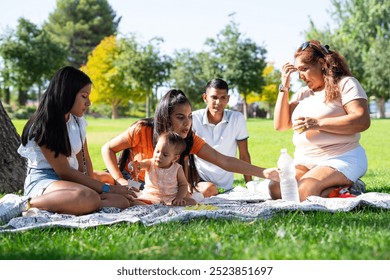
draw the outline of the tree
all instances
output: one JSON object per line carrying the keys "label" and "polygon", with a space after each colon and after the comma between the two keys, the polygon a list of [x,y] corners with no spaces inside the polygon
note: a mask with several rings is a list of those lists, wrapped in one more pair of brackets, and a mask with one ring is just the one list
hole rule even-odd
{"label": "tree", "polygon": [[372,42],[371,46],[368,52],[364,55],[363,60],[366,67],[365,71],[367,75],[366,82],[367,87],[374,93],[376,103],[379,110],[379,116],[384,119],[385,115],[385,103],[390,97],[390,67],[385,67],[385,65],[390,65],[390,48],[389,41],[383,37],[381,37]]}
{"label": "tree", "polygon": [[259,100],[267,104],[267,118],[269,118],[273,115],[272,110],[274,107],[276,103],[278,88],[279,83],[280,85],[280,79],[281,75],[280,71],[275,69],[273,65],[274,64],[268,64],[266,68],[264,69],[263,74],[265,84],[261,92],[260,93]]}
{"label": "tree", "polygon": [[55,40],[68,51],[68,64],[77,68],[86,63],[88,55],[101,41],[105,37],[116,34],[119,23],[121,19],[120,17],[116,19],[116,14],[111,7],[107,0],[57,0],[57,7],[49,16],[49,20],[44,24],[44,28],[52,35]]}
{"label": "tree", "polygon": [[125,78],[125,72],[120,70],[118,67],[118,59],[122,51],[120,48],[115,36],[110,36],[103,39],[97,47],[96,47],[88,58],[87,64],[81,67],[82,71],[89,75],[93,83],[91,94],[91,103],[97,103],[110,104],[112,108],[112,118],[115,119],[119,117],[117,107],[122,104],[126,104],[134,93],[132,86],[124,82]]}
{"label": "tree", "polygon": [[174,56],[173,69],[171,73],[172,86],[175,88],[181,89],[189,99],[195,108],[204,104],[202,97],[202,93],[204,93],[207,82],[213,78],[223,78],[220,74],[220,66],[213,56],[206,52],[196,53],[188,49],[185,49],[180,51],[175,51]]}
{"label": "tree", "polygon": [[24,18],[20,18],[18,24],[16,32],[12,30],[1,38],[0,53],[4,61],[4,67],[1,72],[6,88],[13,86],[18,90],[19,94],[18,100],[20,105],[25,105],[27,98],[27,92],[33,85],[37,85],[39,95],[44,82],[48,80],[56,70],[62,66],[66,55],[65,51],[52,41],[46,32]]}
{"label": "tree", "polygon": [[[10,91],[11,81],[10,77],[9,68],[5,61],[3,64],[1,68],[0,66],[0,79],[1,77],[0,84],[0,97],[3,98],[4,103],[9,104],[10,104],[10,98],[11,96]],[[0,57],[1,55],[1,45],[0,47]]]}
{"label": "tree", "polygon": [[215,54],[223,72],[223,76],[225,77],[231,88],[237,88],[240,94],[244,95],[244,115],[247,116],[246,106],[247,104],[247,96],[251,91],[260,92],[264,83],[262,73],[266,65],[265,58],[266,50],[261,46],[259,46],[249,38],[244,38],[238,28],[238,24],[232,21],[217,35],[217,39],[212,38],[206,39],[206,45],[210,47],[211,52]]}
{"label": "tree", "polygon": [[330,13],[337,24],[333,31],[328,25],[324,30],[318,30],[312,22],[310,28],[306,33],[307,39],[316,39],[331,46],[331,49],[336,49],[345,57],[354,75],[361,83],[369,96],[375,96],[381,117],[385,116],[384,104],[390,97],[390,84],[388,72],[390,60],[389,56],[390,18],[390,2],[386,0],[369,0],[365,1],[357,0],[332,0],[334,10]]}
{"label": "tree", "polygon": [[26,163],[25,159],[18,154],[17,150],[21,142],[18,134],[6,112],[3,107],[1,100],[0,102],[0,171],[0,193],[8,193],[15,192],[23,190],[24,182],[26,175]]}
{"label": "tree", "polygon": [[172,65],[170,57],[160,54],[159,45],[163,40],[160,38],[152,38],[147,44],[143,45],[137,42],[135,37],[133,36],[129,38],[123,38],[121,42],[121,47],[122,51],[118,63],[119,71],[123,72],[125,76],[124,81],[128,84],[133,84],[138,95],[146,99],[146,117],[150,117],[151,113],[151,100],[154,100],[153,95],[153,88],[162,85],[168,78]]}

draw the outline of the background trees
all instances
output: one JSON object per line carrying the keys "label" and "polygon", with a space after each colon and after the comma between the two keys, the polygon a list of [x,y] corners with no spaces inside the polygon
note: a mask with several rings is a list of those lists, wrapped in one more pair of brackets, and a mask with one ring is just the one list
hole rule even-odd
{"label": "background trees", "polygon": [[380,113],[380,117],[385,117],[385,111],[384,104],[390,97],[390,71],[388,66],[390,63],[390,51],[389,47],[390,29],[390,1],[384,0],[369,0],[365,1],[357,0],[332,0],[334,10],[331,13],[336,25],[333,29],[328,26],[325,30],[318,30],[312,22],[310,29],[306,33],[307,39],[318,39],[324,44],[330,45],[331,49],[336,49],[345,57],[350,67],[352,72],[359,80],[362,84],[368,95],[376,101]]}
{"label": "background trees", "polygon": [[52,41],[46,31],[41,29],[34,24],[24,18],[20,18],[18,24],[16,31],[11,31],[1,38],[0,53],[4,61],[3,69],[1,71],[4,83],[4,87],[5,91],[9,92],[9,87],[13,86],[18,92],[18,101],[19,105],[25,105],[28,97],[27,94],[28,90],[34,86],[38,87],[38,99],[41,91],[44,84],[51,76],[55,71],[63,65],[66,54],[64,50]]}
{"label": "background trees", "polygon": [[[233,94],[239,94],[243,101],[244,108],[243,113],[247,112],[245,107],[248,102],[261,102],[271,118],[274,99],[280,79],[280,73],[272,66],[266,67],[266,49],[241,33],[238,25],[233,19],[214,37],[206,39],[203,51],[197,52],[188,49],[176,50],[171,56],[161,53],[160,48],[163,43],[163,38],[154,38],[142,43],[136,36],[116,34],[120,19],[108,4],[107,0],[58,0],[56,8],[41,28],[26,20],[21,18],[16,29],[0,34],[0,96],[4,103],[9,103],[18,94],[19,105],[24,105],[27,99],[37,101],[48,80],[57,69],[66,64],[81,67],[94,79],[93,102],[91,112],[105,104],[105,114],[115,118],[123,114],[129,114],[131,108],[144,106],[144,110],[139,109],[137,116],[151,116],[162,88],[173,87],[182,89],[187,95],[196,109],[203,105],[201,95],[207,82],[214,78],[223,78],[228,82]],[[390,97],[390,70],[389,34],[390,2],[383,0],[332,0],[334,25],[319,30],[312,22],[305,34],[308,39],[317,39],[335,49],[345,56],[353,73],[363,85],[371,100],[375,100],[380,110],[380,116],[385,116],[384,104]]]}
{"label": "background trees", "polygon": [[91,102],[99,104],[107,104],[111,106],[112,112],[111,116],[115,119],[119,117],[118,110],[118,105],[127,103],[131,96],[132,88],[125,83],[124,82],[125,72],[118,69],[117,65],[119,55],[120,57],[121,51],[116,36],[109,36],[102,40],[98,46],[94,49],[88,59],[87,64],[81,67],[81,70],[89,75],[93,83],[91,94]]}
{"label": "background trees", "polygon": [[265,56],[266,52],[265,48],[256,44],[255,42],[248,38],[244,38],[240,31],[239,32],[238,24],[232,21],[218,34],[216,39],[212,38],[207,39],[206,43],[210,48],[210,53],[212,53],[216,56],[216,60],[221,65],[220,67],[222,75],[228,83],[231,88],[236,88],[241,95],[242,93],[244,100],[244,108],[243,112],[246,117],[247,95],[251,92],[261,92],[264,82],[262,73],[266,65]]}
{"label": "background trees", "polygon": [[196,53],[188,49],[186,49],[174,52],[173,67],[170,77],[171,79],[171,87],[183,90],[191,102],[194,108],[199,107],[204,105],[204,102],[202,98],[202,93],[204,93],[207,82],[213,78],[222,77],[222,73],[221,66],[212,54],[208,52],[202,52]]}
{"label": "background trees", "polygon": [[57,6],[53,13],[50,14],[48,20],[44,25],[44,29],[51,35],[53,39],[67,51],[67,64],[77,68],[86,63],[87,58],[90,53],[101,41],[105,37],[116,34],[121,18],[116,18],[116,14],[106,0],[57,0]]}
{"label": "background trees", "polygon": [[147,45],[142,45],[136,41],[135,36],[117,39],[114,35],[106,38],[97,46],[89,57],[86,65],[81,67],[91,78],[93,82],[93,88],[91,94],[91,102],[110,104],[112,109],[112,118],[119,118],[118,106],[122,105],[126,105],[131,101],[146,101],[146,116],[150,117],[150,108],[153,102],[156,98],[153,93],[154,88],[162,85],[168,77],[171,66],[170,60],[167,56],[160,56],[158,47],[155,42],[151,41]]}
{"label": "background trees", "polygon": [[151,117],[151,108],[155,103],[157,91],[153,92],[153,89],[162,85],[168,79],[171,67],[171,60],[168,56],[160,54],[159,45],[163,40],[160,38],[154,38],[145,44],[138,43],[133,35],[131,38],[123,38],[121,41],[121,47],[122,51],[118,61],[119,71],[124,72],[125,76],[123,82],[134,87],[138,97],[133,96],[134,100],[145,100],[146,117]]}

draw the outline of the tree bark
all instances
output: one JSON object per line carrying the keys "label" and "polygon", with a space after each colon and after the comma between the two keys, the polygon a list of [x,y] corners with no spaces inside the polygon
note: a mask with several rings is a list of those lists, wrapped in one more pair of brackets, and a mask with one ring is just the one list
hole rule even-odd
{"label": "tree bark", "polygon": [[6,87],[4,90],[5,95],[4,97],[4,101],[6,104],[10,104],[10,91],[9,87]]}
{"label": "tree bark", "polygon": [[377,114],[379,118],[385,118],[385,98],[383,97],[377,97],[376,99],[377,111],[378,109]]}
{"label": "tree bark", "polygon": [[23,190],[24,182],[26,175],[26,160],[18,154],[17,150],[21,142],[20,137],[17,132],[8,115],[5,110],[0,100],[0,193],[8,193],[17,192]]}
{"label": "tree bark", "polygon": [[18,101],[19,105],[21,106],[25,106],[27,102],[28,97],[27,95],[27,91],[25,90],[19,90]]}

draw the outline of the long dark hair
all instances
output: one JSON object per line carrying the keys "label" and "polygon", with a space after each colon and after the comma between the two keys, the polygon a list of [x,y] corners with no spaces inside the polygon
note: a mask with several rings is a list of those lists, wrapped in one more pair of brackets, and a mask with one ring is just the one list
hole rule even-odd
{"label": "long dark hair", "polygon": [[65,118],[65,114],[69,113],[75,101],[77,93],[85,86],[92,83],[89,77],[84,72],[69,66],[67,66],[57,71],[43,95],[36,111],[25,125],[22,135],[22,144],[25,146],[29,140],[33,140],[40,146],[44,145],[49,149],[55,152],[56,158],[60,153],[66,156],[71,156],[71,150]]}
{"label": "long dark hair", "polygon": [[[171,89],[163,96],[158,105],[156,109],[154,121],[153,142],[153,147],[157,141],[158,137],[161,133],[169,131],[172,129],[171,116],[173,112],[176,105],[182,105],[189,104],[192,108],[190,101],[186,96],[183,91],[176,89]],[[186,149],[182,153],[178,162],[182,165],[186,174],[189,174],[187,179],[190,184],[192,188],[195,188],[198,181],[198,179],[193,155],[189,154],[193,146],[193,138],[192,125],[190,130],[185,139],[186,145]],[[188,165],[185,163],[188,158]]]}
{"label": "long dark hair", "polygon": [[[154,118],[139,120],[132,125],[138,125],[153,126],[153,147],[155,147],[158,139],[161,134],[172,130],[171,116],[176,105],[182,105],[187,104],[191,106],[189,99],[186,96],[183,91],[175,89],[171,89],[164,95],[157,106]],[[181,154],[178,163],[182,165],[188,177],[187,179],[192,188],[196,188],[198,182],[198,178],[194,161],[194,156],[190,152],[193,146],[193,138],[192,125],[190,131],[184,140],[186,143],[186,148]],[[131,156],[131,149],[125,149],[119,159],[119,169],[122,171]]]}
{"label": "long dark hair", "polygon": [[353,76],[344,57],[341,56],[337,51],[331,50],[328,45],[321,45],[320,41],[312,40],[304,43],[299,47],[295,54],[294,58],[301,57],[302,62],[314,65],[318,64],[321,57],[324,61],[323,68],[322,72],[325,86],[325,101],[328,102],[334,100],[340,96],[340,90],[338,84],[342,77],[347,76]]}

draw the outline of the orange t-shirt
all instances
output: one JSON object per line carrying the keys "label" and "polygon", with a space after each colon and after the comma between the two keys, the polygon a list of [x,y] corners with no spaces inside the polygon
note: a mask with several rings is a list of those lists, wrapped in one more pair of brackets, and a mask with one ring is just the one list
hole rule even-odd
{"label": "orange t-shirt", "polygon": [[[128,139],[127,137],[130,150],[130,155],[127,161],[125,166],[125,170],[130,173],[128,166],[129,161],[141,161],[144,159],[149,159],[153,157],[154,148],[153,145],[153,127],[141,124],[131,126],[127,129]],[[194,133],[192,131],[193,135],[193,146],[190,152],[192,154],[197,154],[202,147],[205,143],[205,141]],[[145,171],[141,169],[138,179],[144,181],[145,181]]]}

